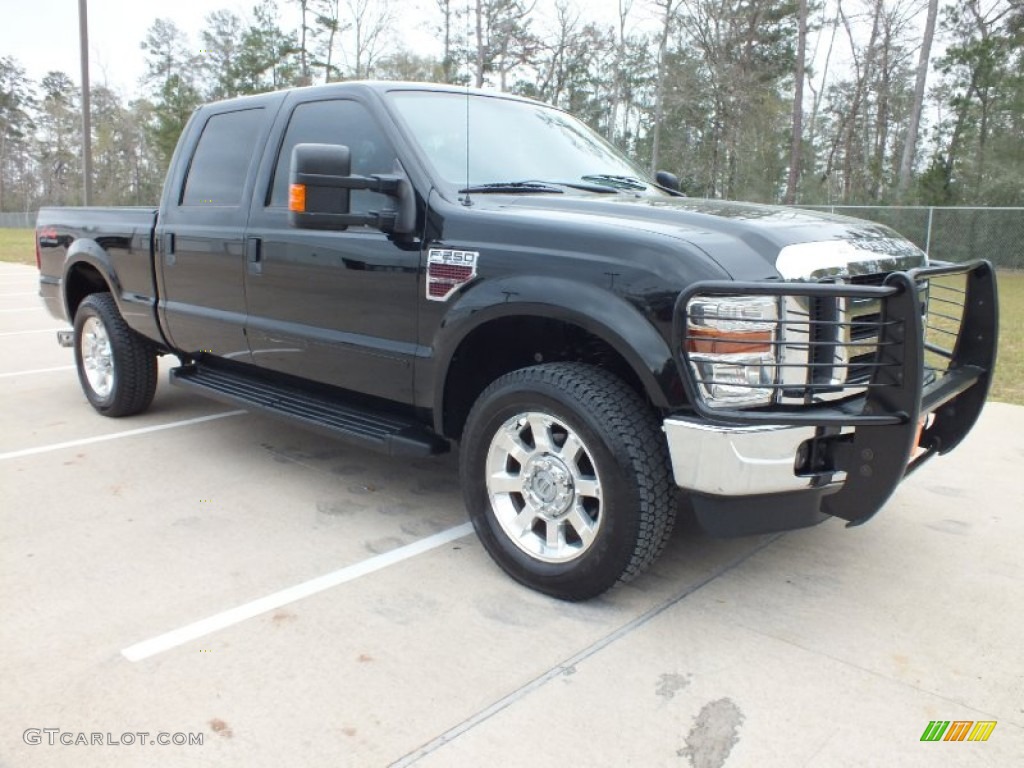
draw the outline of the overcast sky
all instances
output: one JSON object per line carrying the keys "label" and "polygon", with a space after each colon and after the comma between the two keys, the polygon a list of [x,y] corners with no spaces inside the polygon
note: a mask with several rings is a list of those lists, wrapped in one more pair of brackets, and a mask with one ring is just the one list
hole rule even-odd
{"label": "overcast sky", "polygon": [[[140,79],[144,71],[144,53],[139,46],[156,18],[169,18],[188,35],[190,45],[198,51],[200,31],[205,27],[205,17],[215,10],[228,9],[246,19],[257,0],[88,0],[90,48],[90,74],[93,85],[104,84],[130,99],[141,94]],[[36,83],[50,70],[62,70],[78,84],[80,77],[78,18],[78,0],[0,0],[0,56],[13,55]],[[440,56],[440,44],[432,31],[439,21],[435,0],[392,0],[398,20],[395,26],[394,47],[404,47],[418,54]],[[610,26],[615,23],[619,0],[573,0],[583,20]],[[631,31],[650,30],[659,26],[651,0],[634,0],[629,25]],[[555,0],[533,0],[533,27],[539,31],[553,26]],[[289,32],[299,28],[299,11],[295,1],[277,0],[281,28]],[[831,64],[832,74],[850,69],[844,37],[838,34]],[[829,40],[811,40],[810,58],[817,52],[819,68]],[[941,55],[943,45],[938,40],[932,56]],[[924,23],[922,13],[915,23]]]}
{"label": "overcast sky", "polygon": [[[144,52],[138,47],[156,18],[169,18],[189,36],[190,43],[197,48],[205,17],[214,10],[228,9],[246,18],[256,0],[88,0],[90,76],[94,85],[105,84],[126,96],[137,95],[144,68]],[[62,70],[77,83],[80,79],[78,14],[78,0],[0,0],[0,56],[13,55],[26,70],[29,77],[38,82],[49,70]],[[396,27],[396,39],[407,48],[421,54],[439,55],[440,46],[430,32],[435,23],[434,0],[393,0],[400,20]],[[614,20],[618,0],[576,0],[582,16],[609,24]],[[278,0],[281,27],[288,32],[299,27],[299,11],[294,3]],[[538,0],[535,5],[535,22],[543,26],[553,7],[555,0]],[[635,3],[633,14],[636,25],[650,24],[650,14],[641,0]]]}
{"label": "overcast sky", "polygon": [[[139,46],[156,18],[169,18],[188,35],[191,44],[197,48],[206,16],[215,10],[228,9],[246,18],[256,1],[219,0],[88,0],[90,75],[93,84],[105,84],[126,95],[134,95],[138,90],[138,82],[144,71],[144,53]],[[0,56],[13,55],[26,70],[28,76],[37,81],[50,70],[64,70],[76,83],[80,80],[78,0],[0,0]],[[281,27],[288,32],[299,27],[298,7],[284,0],[278,0]],[[429,0],[397,0],[404,19],[408,20],[408,10],[413,6],[424,7]],[[428,16],[419,10],[423,24],[402,24],[407,30],[428,26]],[[418,46],[431,43],[430,38],[415,37]],[[399,33],[399,39],[407,41],[409,33]]]}
{"label": "overcast sky", "polygon": [[[126,94],[134,93],[144,68],[143,53],[139,46],[149,27],[158,16],[169,17],[192,36],[197,34],[206,15],[218,6],[243,11],[247,4],[229,1],[211,6],[210,0],[156,0],[152,2],[124,0],[89,0],[90,77],[94,84],[104,83]],[[37,81],[50,70],[62,70],[78,83],[80,73],[79,52],[78,0],[0,0],[3,7],[0,24],[0,55],[11,55],[19,61],[32,79]]]}

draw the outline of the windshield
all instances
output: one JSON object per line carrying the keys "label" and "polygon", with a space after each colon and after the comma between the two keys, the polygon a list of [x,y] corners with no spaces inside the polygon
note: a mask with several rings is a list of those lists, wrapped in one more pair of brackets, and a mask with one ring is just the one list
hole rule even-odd
{"label": "windshield", "polygon": [[[649,185],[643,173],[608,143],[580,121],[561,111],[541,105],[501,98],[457,93],[414,91],[392,91],[388,97],[407,125],[415,141],[444,181],[461,189],[522,182],[545,182],[551,184],[585,183],[574,189],[586,189],[588,185],[651,194],[662,194]],[[467,159],[467,110],[470,145]]]}

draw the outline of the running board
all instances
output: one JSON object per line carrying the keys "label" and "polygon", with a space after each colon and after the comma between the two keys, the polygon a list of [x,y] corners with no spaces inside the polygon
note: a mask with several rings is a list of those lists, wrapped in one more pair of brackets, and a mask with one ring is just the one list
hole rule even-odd
{"label": "running board", "polygon": [[341,404],[335,400],[297,388],[198,364],[191,364],[171,369],[170,374],[171,383],[223,402],[276,417],[342,440],[395,456],[425,456],[449,451],[449,443],[417,422],[381,412]]}

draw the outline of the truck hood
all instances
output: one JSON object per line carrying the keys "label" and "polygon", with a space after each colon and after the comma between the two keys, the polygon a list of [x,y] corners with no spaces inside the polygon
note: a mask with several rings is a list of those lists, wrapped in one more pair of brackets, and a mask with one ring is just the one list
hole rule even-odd
{"label": "truck hood", "polygon": [[828,275],[876,273],[921,266],[928,262],[922,250],[884,225],[847,217],[792,208],[754,204],[685,198],[637,197],[624,195],[592,197],[552,195],[502,196],[475,197],[474,204],[494,204],[508,212],[542,219],[550,225],[605,227],[638,231],[685,241],[703,252],[736,280],[819,278]]}

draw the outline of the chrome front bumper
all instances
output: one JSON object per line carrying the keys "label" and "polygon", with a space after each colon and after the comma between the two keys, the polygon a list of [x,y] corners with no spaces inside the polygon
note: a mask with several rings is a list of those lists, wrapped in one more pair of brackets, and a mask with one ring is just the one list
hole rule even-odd
{"label": "chrome front bumper", "polygon": [[667,438],[676,484],[684,489],[716,496],[744,496],[797,491],[811,487],[813,477],[796,475],[795,468],[798,448],[803,442],[815,437],[816,427],[752,426],[716,426],[700,421],[674,417],[664,420],[663,428]]}

